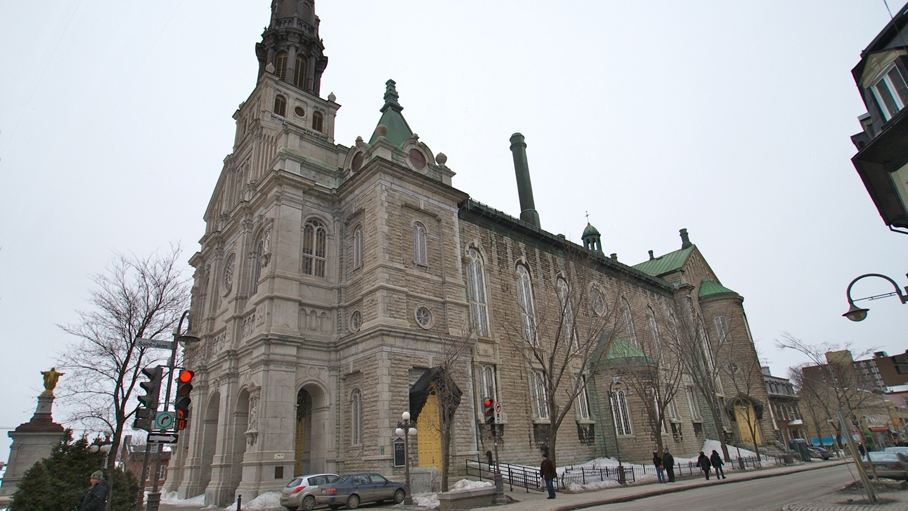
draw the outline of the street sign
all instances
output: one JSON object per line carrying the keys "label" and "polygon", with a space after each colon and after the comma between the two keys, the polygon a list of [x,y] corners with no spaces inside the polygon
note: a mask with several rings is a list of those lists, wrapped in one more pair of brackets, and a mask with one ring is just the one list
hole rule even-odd
{"label": "street sign", "polygon": [[173,412],[157,412],[155,420],[155,429],[171,429],[175,422],[175,416]]}
{"label": "street sign", "polygon": [[502,422],[501,403],[499,402],[495,402],[495,423],[497,424],[501,424]]}
{"label": "street sign", "polygon": [[140,338],[136,338],[136,345],[140,348],[152,348],[172,350],[174,345],[174,341],[168,341]]}
{"label": "street sign", "polygon": [[174,434],[149,434],[147,438],[147,442],[151,444],[160,443],[176,443],[178,439],[178,435]]}

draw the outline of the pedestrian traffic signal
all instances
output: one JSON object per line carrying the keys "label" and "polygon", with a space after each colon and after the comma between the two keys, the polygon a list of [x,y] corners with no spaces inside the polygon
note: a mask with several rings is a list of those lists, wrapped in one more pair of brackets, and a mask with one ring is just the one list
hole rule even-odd
{"label": "pedestrian traffic signal", "polygon": [[494,438],[495,434],[495,402],[490,396],[483,399],[483,408],[484,422],[488,427],[488,433],[490,438]]}
{"label": "pedestrian traffic signal", "polygon": [[159,398],[161,386],[163,379],[163,366],[157,366],[153,367],[146,367],[141,370],[142,375],[148,378],[148,381],[139,382],[140,387],[145,391],[145,395],[139,395],[138,399],[142,407],[153,412],[157,410],[159,402]]}
{"label": "pedestrian traffic signal", "polygon": [[194,375],[192,370],[182,369],[178,377],[176,396],[174,404],[176,412],[176,419],[177,429],[181,430],[185,428],[189,417],[189,407],[191,403],[190,394],[193,388],[192,382]]}

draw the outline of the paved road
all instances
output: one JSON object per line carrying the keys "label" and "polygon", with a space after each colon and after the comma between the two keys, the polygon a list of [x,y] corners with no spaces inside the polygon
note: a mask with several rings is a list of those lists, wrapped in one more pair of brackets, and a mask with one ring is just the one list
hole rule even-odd
{"label": "paved road", "polygon": [[736,482],[733,484],[717,484],[705,487],[617,504],[588,508],[599,511],[612,511],[618,509],[622,511],[649,511],[662,509],[695,510],[703,510],[722,509],[727,510],[780,511],[784,506],[795,503],[810,501],[835,491],[854,480],[846,465],[792,474],[779,477]]}

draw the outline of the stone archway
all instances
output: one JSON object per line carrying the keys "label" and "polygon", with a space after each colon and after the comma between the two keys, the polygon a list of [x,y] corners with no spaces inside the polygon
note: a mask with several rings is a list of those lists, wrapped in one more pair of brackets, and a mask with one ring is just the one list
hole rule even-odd
{"label": "stone archway", "polygon": [[250,396],[248,390],[244,389],[239,393],[234,414],[232,437],[229,460],[230,466],[229,472],[230,476],[228,491],[229,501],[231,502],[235,500],[236,491],[242,481],[244,456],[247,449],[247,437],[246,433],[249,429],[250,403]]}
{"label": "stone archway", "polygon": [[208,486],[211,480],[212,467],[217,443],[217,434],[220,404],[220,394],[216,391],[209,399],[202,418],[201,445],[201,461],[199,483],[199,487],[203,490]]}
{"label": "stone archway", "polygon": [[294,446],[295,458],[294,475],[301,475],[311,473],[312,457],[312,439],[313,419],[312,415],[313,405],[312,396],[305,388],[301,388],[297,394]]}

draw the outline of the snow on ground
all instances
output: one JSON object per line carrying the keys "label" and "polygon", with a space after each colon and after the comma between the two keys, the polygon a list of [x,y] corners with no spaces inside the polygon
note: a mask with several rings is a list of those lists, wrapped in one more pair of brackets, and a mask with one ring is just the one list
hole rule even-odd
{"label": "snow on ground", "polygon": [[[249,502],[242,502],[242,510],[264,510],[283,509],[279,502],[280,492],[265,492]],[[225,511],[237,511],[237,505],[235,503],[225,509]]]}
{"label": "snow on ground", "polygon": [[494,486],[493,482],[485,481],[474,481],[466,479],[462,479],[450,487],[451,491],[464,490],[477,489],[489,487]]}
{"label": "snow on ground", "polygon": [[438,497],[436,493],[421,493],[412,495],[412,497],[414,504],[422,508],[427,508],[431,509],[439,507]]}
{"label": "snow on ground", "polygon": [[188,499],[179,499],[177,496],[177,492],[171,492],[162,495],[160,503],[175,507],[200,507],[204,506],[204,494]]}

